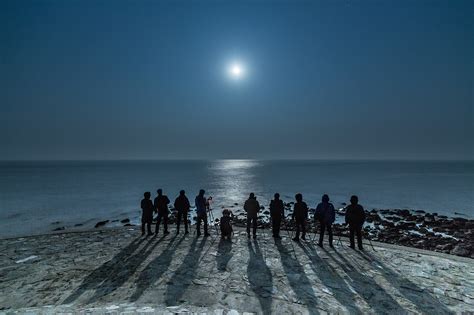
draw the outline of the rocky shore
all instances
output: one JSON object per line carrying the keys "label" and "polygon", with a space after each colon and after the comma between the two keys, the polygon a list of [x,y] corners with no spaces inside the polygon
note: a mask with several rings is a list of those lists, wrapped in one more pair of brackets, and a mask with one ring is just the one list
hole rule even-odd
{"label": "rocky shore", "polygon": [[88,231],[76,232],[60,232],[52,234],[0,240],[0,314],[37,314],[76,313],[99,314],[137,313],[160,314],[192,313],[197,314],[243,314],[247,312],[262,314],[408,314],[447,314],[468,312],[474,310],[474,260],[467,258],[375,242],[363,252],[348,248],[346,237],[333,248],[320,248],[309,242],[294,243],[285,232],[282,240],[274,240],[268,229],[260,229],[256,240],[248,240],[244,229],[237,227],[231,241],[221,239],[213,229],[209,238],[196,237],[194,233],[177,235],[173,226],[168,236],[142,237],[138,227],[106,228],[98,227]]}
{"label": "rocky shore", "polygon": [[[364,227],[365,237],[374,241],[411,247],[445,253],[465,257],[474,258],[474,220],[460,217],[449,217],[435,213],[429,213],[422,210],[394,209],[373,209],[365,212],[367,219]],[[244,227],[246,223],[246,214],[241,205],[235,204],[214,209],[214,219],[217,223],[223,209],[228,209],[232,211],[234,225]],[[138,214],[134,219],[127,218],[104,220],[95,223],[95,228],[113,226],[131,226],[138,225],[139,219]],[[333,229],[336,236],[348,236],[348,229],[344,222],[344,203],[337,211],[336,221]],[[267,207],[262,206],[258,219],[259,228],[271,229],[270,213]],[[293,202],[285,203],[285,212],[287,219],[282,225],[283,229],[293,230],[295,225],[291,221]],[[311,233],[318,232],[319,226],[314,224],[313,217],[315,209],[310,209],[309,221]],[[55,227],[52,231],[61,231],[80,228],[81,224],[77,224],[73,227],[67,228],[63,226]],[[176,224],[175,210],[171,207],[170,211],[169,224]],[[195,221],[195,212],[191,210],[189,219],[191,223]],[[59,221],[52,224],[58,225]]]}

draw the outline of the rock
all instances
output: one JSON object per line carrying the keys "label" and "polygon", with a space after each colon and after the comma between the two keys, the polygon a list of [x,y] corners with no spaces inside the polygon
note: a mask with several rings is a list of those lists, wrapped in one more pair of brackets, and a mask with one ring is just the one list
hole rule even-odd
{"label": "rock", "polygon": [[463,243],[458,243],[460,244],[456,245],[450,253],[454,255],[462,256],[465,257],[469,257],[471,252],[471,250]]}
{"label": "rock", "polygon": [[107,222],[108,224],[109,220],[104,220],[106,221],[100,221],[96,223],[95,228],[102,227],[100,226],[105,226]]}
{"label": "rock", "polygon": [[59,227],[52,230],[54,231],[60,231],[65,230],[65,229],[64,225],[63,227]]}
{"label": "rock", "polygon": [[131,221],[129,220],[131,219],[127,218],[120,221],[122,223],[128,223]]}
{"label": "rock", "polygon": [[124,226],[128,227],[129,226],[135,226],[133,224],[127,223],[128,224],[124,224]]}
{"label": "rock", "polygon": [[82,226],[84,225],[82,223],[78,223],[73,226],[77,227]]}

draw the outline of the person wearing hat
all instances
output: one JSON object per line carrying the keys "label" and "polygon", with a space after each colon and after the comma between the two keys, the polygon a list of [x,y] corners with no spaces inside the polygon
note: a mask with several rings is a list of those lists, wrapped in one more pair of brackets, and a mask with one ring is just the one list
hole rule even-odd
{"label": "person wearing hat", "polygon": [[247,213],[247,235],[249,239],[250,237],[250,226],[252,223],[253,231],[253,238],[256,239],[257,221],[258,213],[260,209],[260,206],[256,198],[254,193],[250,193],[249,198],[245,201],[244,208],[244,209]]}
{"label": "person wearing hat", "polygon": [[155,209],[158,214],[156,225],[155,234],[157,235],[159,231],[159,226],[161,222],[162,221],[163,221],[164,229],[164,235],[169,234],[168,227],[168,211],[169,213],[168,205],[170,201],[168,197],[162,193],[162,189],[158,189],[157,192],[158,196],[156,197],[154,201],[154,205]]}
{"label": "person wearing hat", "polygon": [[363,250],[362,241],[362,228],[366,218],[365,212],[363,207],[358,204],[358,196],[352,195],[350,201],[350,205],[346,209],[346,213],[345,218],[346,224],[349,224],[350,236],[350,246],[353,250],[355,248],[354,233],[357,237],[358,246],[359,250]]}
{"label": "person wearing hat", "polygon": [[329,240],[329,246],[333,248],[333,242],[332,225],[335,220],[335,210],[333,204],[329,202],[329,197],[326,193],[322,197],[322,202],[317,205],[315,213],[318,213],[318,217],[320,225],[321,230],[320,235],[318,246],[323,247],[323,241],[325,230],[329,231],[328,232]]}

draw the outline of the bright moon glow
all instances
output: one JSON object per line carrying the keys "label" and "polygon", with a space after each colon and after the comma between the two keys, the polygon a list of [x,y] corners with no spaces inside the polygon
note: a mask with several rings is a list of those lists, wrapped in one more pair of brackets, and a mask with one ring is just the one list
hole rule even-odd
{"label": "bright moon glow", "polygon": [[245,70],[244,72],[244,67],[239,63],[232,63],[229,67],[228,69],[230,77],[235,79],[239,79],[243,77]]}

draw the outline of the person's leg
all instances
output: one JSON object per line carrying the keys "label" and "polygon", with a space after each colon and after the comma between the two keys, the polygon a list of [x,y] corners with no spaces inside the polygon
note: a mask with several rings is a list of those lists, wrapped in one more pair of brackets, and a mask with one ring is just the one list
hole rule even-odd
{"label": "person's leg", "polygon": [[250,236],[250,231],[251,217],[249,216],[247,216],[247,225],[246,229],[247,231],[247,235]]}
{"label": "person's leg", "polygon": [[350,236],[350,246],[351,248],[355,248],[354,239],[354,233],[355,231],[354,226],[350,225],[349,224]]}
{"label": "person's leg", "polygon": [[164,214],[163,219],[164,229],[164,233],[166,234],[170,233],[168,231],[168,214]]}
{"label": "person's leg", "polygon": [[200,234],[200,228],[201,224],[202,216],[203,215],[199,214],[197,216],[197,221],[196,230],[197,236],[200,236],[201,232]]}
{"label": "person's leg", "polygon": [[271,218],[272,222],[272,234],[274,238],[276,235],[276,219],[273,217]]}
{"label": "person's leg", "polygon": [[300,230],[300,221],[297,219],[295,219],[296,227],[296,235],[294,239],[297,240],[299,240]]}
{"label": "person's leg", "polygon": [[358,227],[357,228],[357,237],[358,247],[359,249],[363,249],[362,242],[362,227],[360,226]]}
{"label": "person's leg", "polygon": [[253,217],[255,218],[252,218],[253,228],[253,234],[254,238],[256,236],[257,226],[257,217]]}
{"label": "person's leg", "polygon": [[321,220],[320,222],[320,234],[319,241],[318,245],[322,246],[323,244],[324,235],[326,227],[326,226]]}
{"label": "person's leg", "polygon": [[141,223],[141,227],[142,235],[146,234],[145,233],[145,225],[146,223],[144,218],[142,216]]}
{"label": "person's leg", "polygon": [[159,231],[159,227],[161,222],[161,215],[158,213],[156,224],[155,232],[157,235]]}
{"label": "person's leg", "polygon": [[330,247],[333,247],[333,239],[332,224],[328,224],[327,227],[328,234],[329,238],[329,243]]}
{"label": "person's leg", "polygon": [[185,233],[189,233],[188,230],[188,212],[186,211],[183,212],[183,217],[185,229]]}
{"label": "person's leg", "polygon": [[203,216],[204,224],[204,232],[205,236],[208,236],[209,235],[208,230],[208,221],[206,212]]}
{"label": "person's leg", "polygon": [[151,235],[153,234],[151,229],[152,221],[149,221],[146,223],[147,227],[147,232],[150,236]]}
{"label": "person's leg", "polygon": [[179,234],[180,225],[183,214],[182,211],[178,211],[177,213],[176,224],[176,233]]}
{"label": "person's leg", "polygon": [[279,237],[280,233],[281,219],[282,218],[278,218],[275,220],[276,224],[275,233],[276,237]]}
{"label": "person's leg", "polygon": [[303,218],[301,222],[302,228],[302,239],[305,240],[306,238],[306,220],[304,219]]}

